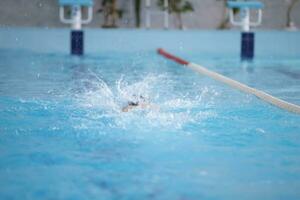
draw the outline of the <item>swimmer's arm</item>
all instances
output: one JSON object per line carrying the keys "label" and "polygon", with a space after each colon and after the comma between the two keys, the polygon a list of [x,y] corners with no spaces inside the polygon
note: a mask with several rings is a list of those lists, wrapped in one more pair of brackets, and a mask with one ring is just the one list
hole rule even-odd
{"label": "swimmer's arm", "polygon": [[135,108],[138,108],[139,107],[143,109],[149,109],[158,111],[159,110],[159,106],[158,106],[154,104],[144,103],[142,103],[138,106],[134,106],[128,105],[122,108],[122,112],[127,112]]}
{"label": "swimmer's arm", "polygon": [[127,106],[126,106],[122,108],[122,112],[127,112],[134,108],[134,107],[129,105]]}

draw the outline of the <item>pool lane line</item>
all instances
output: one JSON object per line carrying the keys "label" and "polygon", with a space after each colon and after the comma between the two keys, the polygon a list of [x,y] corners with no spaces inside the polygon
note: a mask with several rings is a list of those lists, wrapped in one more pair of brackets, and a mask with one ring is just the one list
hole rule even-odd
{"label": "pool lane line", "polygon": [[157,53],[163,56],[168,59],[172,60],[203,75],[207,76],[215,80],[226,84],[234,88],[246,93],[254,95],[262,100],[267,102],[275,106],[285,110],[291,112],[298,114],[300,114],[300,106],[283,100],[273,96],[265,92],[248,86],[235,80],[229,78],[225,76],[215,72],[207,69],[204,67],[200,65],[195,63],[189,62],[170,53],[161,48],[159,48],[158,50],[157,48]]}

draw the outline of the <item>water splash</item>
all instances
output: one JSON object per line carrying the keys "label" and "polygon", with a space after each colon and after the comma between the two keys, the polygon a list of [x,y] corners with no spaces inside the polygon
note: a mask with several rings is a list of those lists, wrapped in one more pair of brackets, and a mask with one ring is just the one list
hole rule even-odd
{"label": "water splash", "polygon": [[[110,85],[105,82],[103,78],[91,71],[89,72],[96,78],[91,80],[89,84],[96,86],[91,89],[84,92],[77,96],[79,106],[87,110],[87,118],[97,121],[97,124],[102,123],[101,127],[132,129],[141,128],[139,129],[150,128],[181,129],[186,125],[190,123],[199,123],[203,120],[216,114],[210,109],[214,101],[214,97],[219,94],[213,88],[205,87],[195,90],[191,93],[175,93],[171,90],[178,84],[167,74],[147,74],[140,79],[132,78],[121,75],[120,78]],[[151,105],[155,105],[155,109],[147,109],[137,108],[126,113],[122,112],[122,107],[126,106],[128,101],[136,101],[135,97],[142,95]],[[80,127],[87,127],[84,124]]]}

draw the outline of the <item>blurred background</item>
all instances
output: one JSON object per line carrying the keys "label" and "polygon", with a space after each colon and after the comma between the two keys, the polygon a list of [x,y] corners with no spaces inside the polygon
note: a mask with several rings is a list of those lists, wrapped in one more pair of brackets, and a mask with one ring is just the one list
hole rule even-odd
{"label": "blurred background", "polygon": [[[174,29],[223,29],[230,28],[227,17],[226,0],[169,0],[169,28]],[[0,27],[20,26],[41,27],[51,28],[54,27],[69,27],[60,22],[59,17],[59,6],[57,0],[0,0]],[[146,4],[148,0],[94,0],[94,5],[93,9],[94,15],[92,23],[88,24],[87,27],[101,28],[141,28],[145,27]],[[275,29],[280,30],[284,29],[295,30],[300,26],[300,0],[261,0],[265,5],[263,16],[263,22],[259,29]],[[150,0],[151,5],[149,9],[151,13],[151,28],[163,28],[163,0]]]}

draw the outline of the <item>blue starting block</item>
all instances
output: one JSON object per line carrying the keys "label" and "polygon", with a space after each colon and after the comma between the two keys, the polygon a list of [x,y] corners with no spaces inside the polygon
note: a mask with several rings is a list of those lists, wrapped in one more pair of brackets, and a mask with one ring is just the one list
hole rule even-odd
{"label": "blue starting block", "polygon": [[237,8],[241,9],[245,8],[254,9],[262,9],[264,8],[264,4],[258,1],[242,1],[244,2],[238,1],[228,1],[227,3],[227,7],[230,8]]}
{"label": "blue starting block", "polygon": [[[83,55],[84,51],[84,33],[82,30],[82,24],[87,24],[91,22],[93,14],[93,0],[59,0],[60,9],[59,13],[61,22],[68,24],[71,24],[72,29],[71,34],[71,54],[74,55]],[[82,7],[87,7],[88,9],[88,14],[86,19],[82,19]],[[66,18],[65,13],[65,8],[70,6],[71,10],[71,14],[69,18]]]}
{"label": "blue starting block", "polygon": [[[229,9],[230,22],[234,25],[236,26],[240,26],[242,30],[241,52],[241,56],[242,60],[250,60],[254,58],[254,48],[255,36],[254,32],[250,32],[250,28],[253,27],[261,25],[262,19],[262,9],[264,8],[264,4],[258,1],[233,1],[231,0],[227,2],[227,6]],[[257,10],[257,20],[255,21],[251,21],[250,18],[250,10]],[[235,18],[234,13],[234,9],[239,9],[239,20]]]}
{"label": "blue starting block", "polygon": [[85,6],[89,7],[93,6],[93,0],[59,0],[59,5],[64,6],[71,6],[76,5],[81,6]]}

